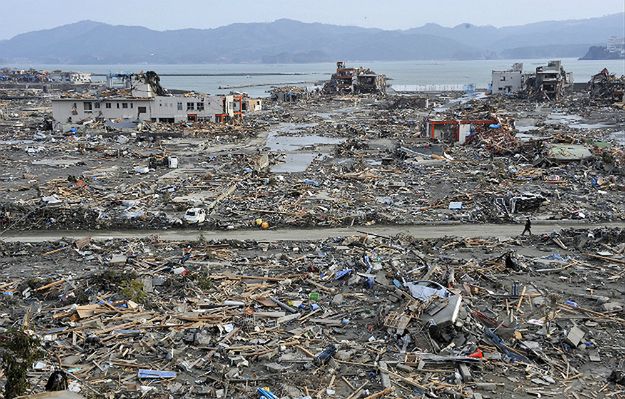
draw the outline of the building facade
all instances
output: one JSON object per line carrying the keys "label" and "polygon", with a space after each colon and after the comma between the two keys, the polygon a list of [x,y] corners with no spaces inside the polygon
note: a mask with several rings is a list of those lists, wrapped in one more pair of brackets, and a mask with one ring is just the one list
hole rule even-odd
{"label": "building facade", "polygon": [[608,41],[607,44],[606,48],[608,52],[613,53],[619,54],[621,56],[625,56],[625,37],[623,37],[611,36]]}
{"label": "building facade", "polygon": [[172,123],[190,121],[201,121],[223,122],[243,116],[243,112],[238,111],[240,104],[231,96],[181,96],[129,97],[71,98],[52,99],[52,111],[55,121],[63,123],[76,123],[90,119],[123,119]]}
{"label": "building facade", "polygon": [[151,119],[151,109],[153,101],[147,98],[143,99],[135,98],[116,97],[114,98],[61,98],[52,100],[52,112],[54,120],[61,123],[78,123],[82,121],[93,119],[120,119],[139,120],[143,121]]}
{"label": "building facade", "polygon": [[322,91],[327,94],[386,94],[386,79],[385,75],[377,74],[370,69],[361,67],[357,68],[350,68],[346,67],[345,62],[338,61],[337,64],[336,72],[332,74],[330,80],[324,84]]}
{"label": "building facade", "polygon": [[260,100],[253,100],[242,94],[234,94],[222,96],[193,93],[189,93],[170,95],[160,86],[158,76],[149,72],[145,74],[132,75],[127,81],[124,87],[100,91],[97,96],[83,96],[63,97],[52,100],[53,119],[60,123],[76,123],[92,119],[104,120],[113,119],[124,119],[136,121],[147,121],[173,123],[202,121],[225,122],[243,117],[246,112],[259,111],[262,107]]}
{"label": "building facade", "polygon": [[487,126],[498,123],[495,119],[475,120],[443,119],[425,118],[424,123],[425,128],[423,136],[449,143],[455,143],[464,144],[469,136],[480,126]]}
{"label": "building facade", "polygon": [[90,73],[76,72],[66,72],[56,70],[58,71],[53,71],[48,74],[48,81],[56,83],[64,83],[81,84],[85,84],[92,83],[92,77]]}
{"label": "building facade", "polygon": [[554,60],[548,62],[547,66],[537,66],[535,74],[529,74],[525,76],[525,88],[530,97],[539,98],[549,100],[555,100],[559,98],[563,95],[565,89],[573,84],[573,80],[572,73],[566,72],[560,60]]}
{"label": "building facade", "polygon": [[515,63],[511,69],[503,71],[492,71],[492,77],[491,90],[492,94],[496,94],[513,95],[523,90],[524,81],[523,76],[523,63]]}

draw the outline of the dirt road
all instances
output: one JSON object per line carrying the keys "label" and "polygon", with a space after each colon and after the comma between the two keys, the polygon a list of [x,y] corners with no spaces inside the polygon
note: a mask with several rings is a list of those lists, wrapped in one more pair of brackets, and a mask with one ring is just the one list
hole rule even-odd
{"label": "dirt road", "polygon": [[[158,235],[160,239],[171,241],[190,241],[197,240],[201,235],[207,240],[231,239],[264,241],[309,240],[320,240],[332,237],[347,236],[365,232],[385,236],[391,236],[399,234],[408,234],[418,238],[433,238],[447,236],[472,237],[489,237],[504,238],[518,236],[523,230],[523,224],[449,224],[445,225],[428,225],[358,226],[345,228],[279,229],[265,231],[252,228],[248,230],[224,231],[186,229],[182,230],[135,230],[105,231],[30,231],[20,232],[8,231],[0,236],[0,240],[7,241],[36,242],[57,240],[63,237],[78,239],[90,236],[96,240],[104,240],[114,238],[143,238],[153,235]],[[625,228],[625,223],[585,224],[568,222],[564,221],[556,223],[536,222],[532,228],[534,234],[548,233],[571,227],[587,228],[606,227],[616,227]]]}

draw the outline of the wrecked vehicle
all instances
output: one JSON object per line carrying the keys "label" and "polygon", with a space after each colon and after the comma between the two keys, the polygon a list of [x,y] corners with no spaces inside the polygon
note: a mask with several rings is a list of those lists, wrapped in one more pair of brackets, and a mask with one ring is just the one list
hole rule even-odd
{"label": "wrecked vehicle", "polygon": [[189,224],[199,224],[205,222],[206,218],[206,212],[204,209],[200,208],[190,208],[185,212],[184,217],[184,221]]}

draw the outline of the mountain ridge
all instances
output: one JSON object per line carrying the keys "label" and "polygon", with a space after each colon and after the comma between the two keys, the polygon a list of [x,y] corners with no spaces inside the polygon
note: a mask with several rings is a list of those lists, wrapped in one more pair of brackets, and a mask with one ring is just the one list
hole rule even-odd
{"label": "mountain ridge", "polygon": [[159,31],[140,26],[113,25],[91,20],[85,20],[53,28],[23,33],[0,42],[0,63],[104,64],[129,63],[238,63],[319,62],[352,59],[367,61],[478,59],[495,58],[562,57],[581,57],[591,45],[603,45],[610,35],[618,35],[625,30],[625,12],[580,20],[546,21],[507,27],[481,26],[465,23],[450,27],[429,23],[416,28],[396,30],[302,22],[285,18],[270,22],[238,23],[212,28],[190,28]]}

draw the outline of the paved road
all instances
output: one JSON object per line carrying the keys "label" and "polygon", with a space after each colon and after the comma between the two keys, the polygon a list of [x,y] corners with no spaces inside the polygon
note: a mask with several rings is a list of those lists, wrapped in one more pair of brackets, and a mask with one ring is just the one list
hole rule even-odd
{"label": "paved road", "polygon": [[[89,236],[97,240],[103,240],[115,238],[143,238],[153,235],[158,235],[160,239],[171,241],[189,241],[196,240],[202,235],[206,240],[217,239],[230,239],[267,241],[304,240],[319,240],[333,237],[354,235],[363,232],[386,236],[391,236],[402,233],[411,235],[417,238],[434,238],[446,236],[473,237],[488,237],[503,238],[517,236],[523,231],[523,224],[448,224],[444,225],[372,226],[365,227],[359,226],[344,228],[322,228],[300,229],[287,228],[265,231],[255,229],[228,231],[202,231],[189,229],[181,230],[136,230],[102,231],[34,231],[20,232],[8,231],[0,236],[0,240],[9,241],[36,242],[56,240],[64,237],[77,239]],[[570,227],[590,228],[599,227],[616,227],[625,228],[625,223],[585,224],[562,221],[558,223],[535,222],[532,229],[535,234],[548,233]]]}

